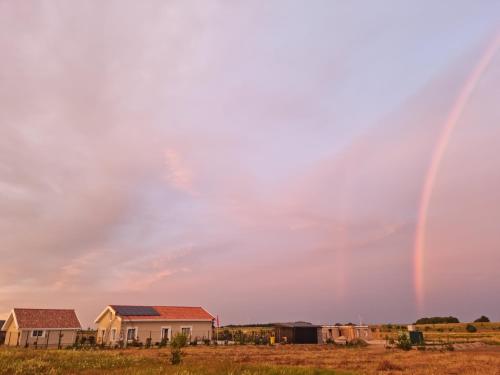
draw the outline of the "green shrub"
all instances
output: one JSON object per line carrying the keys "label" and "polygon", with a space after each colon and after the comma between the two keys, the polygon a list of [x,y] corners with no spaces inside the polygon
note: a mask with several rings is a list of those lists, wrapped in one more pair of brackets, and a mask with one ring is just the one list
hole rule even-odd
{"label": "green shrub", "polygon": [[407,351],[411,350],[412,347],[410,339],[407,333],[403,332],[398,335],[397,345],[396,343],[397,347],[403,350]]}
{"label": "green shrub", "polygon": [[368,344],[363,339],[357,338],[349,342],[348,342],[346,346],[349,347],[353,348],[366,347]]}
{"label": "green shrub", "polygon": [[164,338],[160,341],[158,346],[161,348],[161,347],[165,347],[168,343],[168,338],[166,337]]}
{"label": "green shrub", "polygon": [[188,341],[188,339],[186,335],[180,334],[176,334],[178,335],[175,335],[171,342],[170,347],[171,345],[171,362],[173,365],[177,365],[181,363],[182,361],[182,354],[183,356],[182,348],[186,346]]}
{"label": "green shrub", "polygon": [[477,328],[473,325],[471,324],[467,324],[466,329],[467,332],[472,333],[473,333],[477,332]]}

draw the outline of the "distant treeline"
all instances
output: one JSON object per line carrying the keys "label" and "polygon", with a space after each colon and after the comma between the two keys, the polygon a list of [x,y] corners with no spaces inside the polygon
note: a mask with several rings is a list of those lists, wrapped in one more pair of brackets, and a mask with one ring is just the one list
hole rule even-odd
{"label": "distant treeline", "polygon": [[416,324],[437,324],[456,323],[460,323],[458,318],[451,316],[447,317],[426,317],[418,319],[415,323]]}
{"label": "distant treeline", "polygon": [[[262,323],[260,324],[243,324],[239,325],[233,324],[223,326],[222,328],[270,328],[274,327],[277,323]],[[355,324],[350,322],[345,324],[340,323],[336,323],[333,325],[338,326],[342,326],[347,325],[354,326]]]}

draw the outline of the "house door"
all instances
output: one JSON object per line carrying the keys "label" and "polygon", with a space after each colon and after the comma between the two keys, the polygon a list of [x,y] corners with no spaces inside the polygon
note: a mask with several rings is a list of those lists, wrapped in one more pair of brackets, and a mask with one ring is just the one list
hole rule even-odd
{"label": "house door", "polygon": [[162,340],[164,340],[169,341],[170,339],[170,328],[162,328],[162,332],[161,334]]}

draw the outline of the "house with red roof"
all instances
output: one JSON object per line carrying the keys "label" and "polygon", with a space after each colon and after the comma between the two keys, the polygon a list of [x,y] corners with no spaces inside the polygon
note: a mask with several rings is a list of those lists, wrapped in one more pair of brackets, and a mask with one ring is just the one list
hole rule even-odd
{"label": "house with red roof", "polygon": [[212,339],[214,316],[201,307],[161,306],[108,305],[95,320],[97,331],[97,343],[113,346],[120,345],[126,346],[136,342],[145,344],[148,342],[152,345],[169,342],[177,334],[185,334],[190,342]]}
{"label": "house with red roof", "polygon": [[21,308],[14,308],[0,330],[5,331],[5,345],[10,346],[33,347],[64,347],[75,343],[77,332],[82,329],[74,309],[43,309]]}

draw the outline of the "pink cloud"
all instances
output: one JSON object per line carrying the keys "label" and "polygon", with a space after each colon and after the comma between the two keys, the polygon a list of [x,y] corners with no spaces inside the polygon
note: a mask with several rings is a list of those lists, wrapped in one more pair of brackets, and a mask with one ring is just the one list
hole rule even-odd
{"label": "pink cloud", "polygon": [[183,160],[178,152],[172,149],[165,150],[165,163],[167,170],[166,179],[173,187],[177,189],[188,193],[194,195],[196,194],[194,187],[194,179],[192,170],[188,167],[185,161]]}

